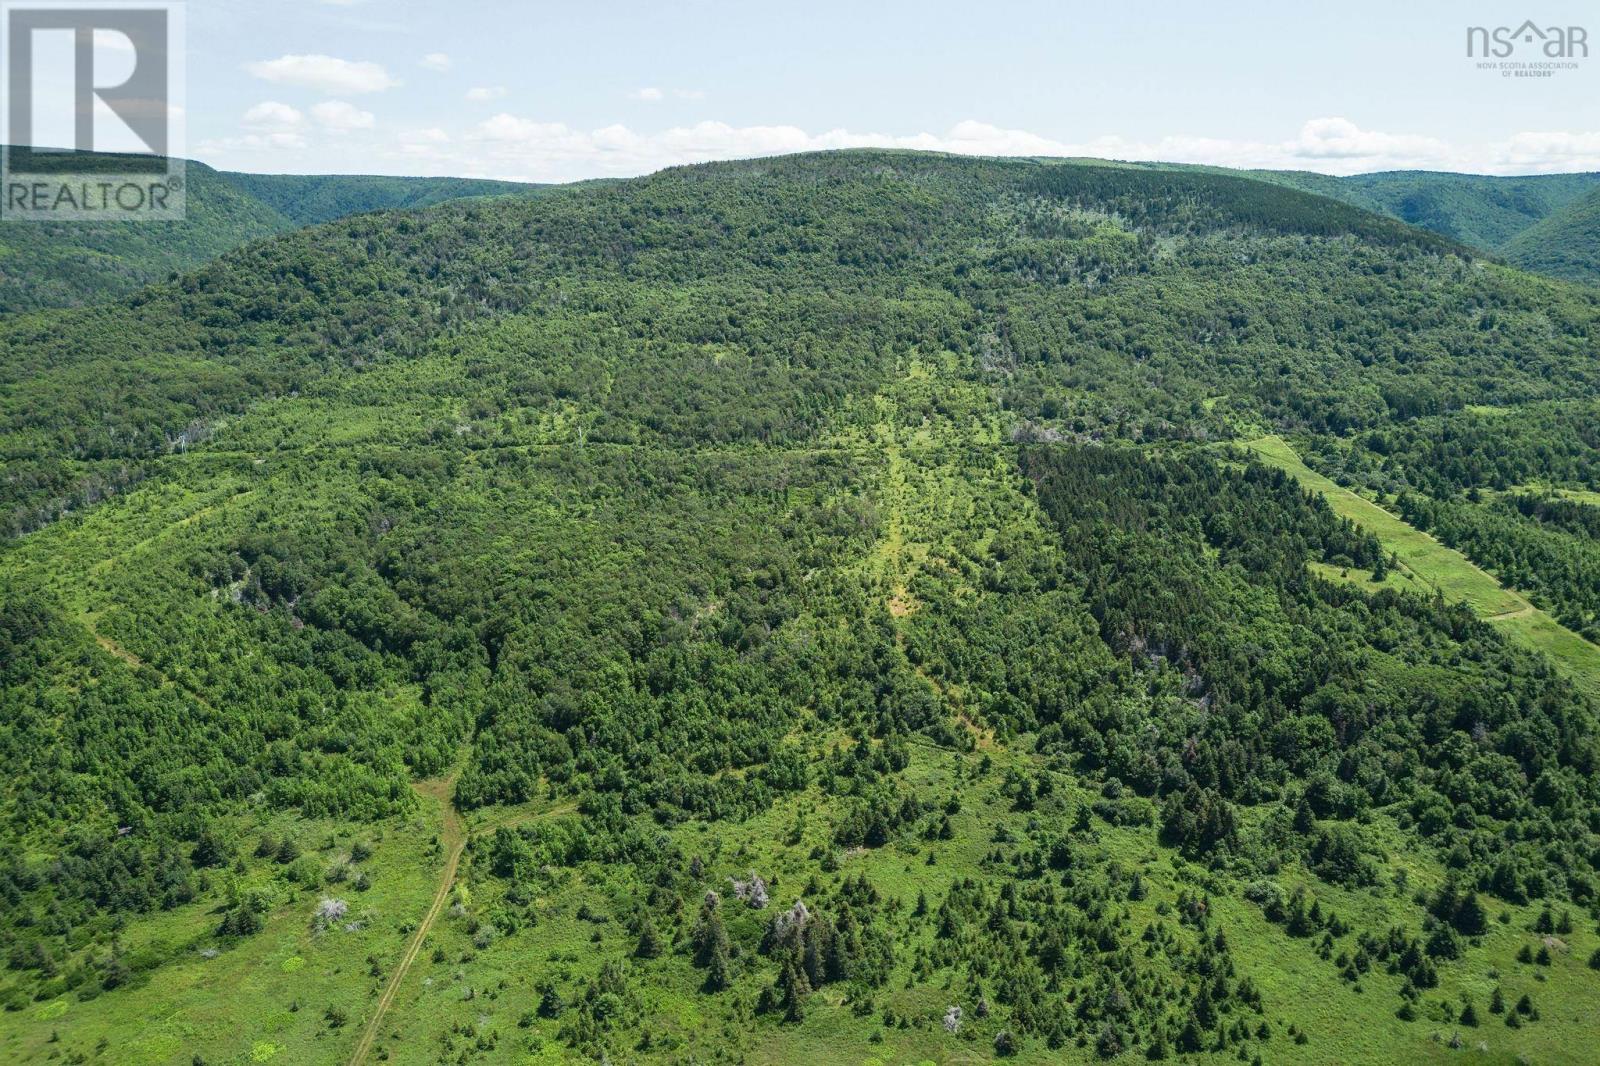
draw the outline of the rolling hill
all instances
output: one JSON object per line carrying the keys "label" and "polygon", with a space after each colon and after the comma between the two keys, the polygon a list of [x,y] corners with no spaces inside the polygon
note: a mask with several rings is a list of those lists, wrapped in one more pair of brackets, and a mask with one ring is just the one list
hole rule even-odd
{"label": "rolling hill", "polygon": [[1414,171],[1384,172],[1340,178],[1306,172],[1251,171],[1252,176],[1289,185],[1394,217],[1495,255],[1523,269],[1575,281],[1591,282],[1600,277],[1594,246],[1600,242],[1600,223],[1595,216],[1600,195],[1600,174],[1587,173],[1505,177]]}
{"label": "rolling hill", "polygon": [[[1458,241],[1328,197],[1232,174],[852,150],[673,169],[635,180],[347,217],[250,243],[118,303],[0,318],[0,841],[0,1056],[16,1063],[103,1054],[122,1062],[1058,1061],[1585,1062],[1600,1034],[1600,721],[1584,659],[1549,652],[1591,639],[1600,447],[1600,294],[1489,262]],[[1505,603],[1542,611],[1539,639],[1501,617]]]}
{"label": "rolling hill", "polygon": [[0,213],[0,313],[72,306],[115,298],[174,273],[190,270],[248,242],[347,215],[372,211],[420,207],[459,197],[524,193],[536,187],[516,183],[457,179],[224,174],[196,161],[186,162],[188,216],[183,221],[157,224],[7,224]]}
{"label": "rolling hill", "polygon": [[312,225],[369,211],[419,208],[458,198],[531,193],[541,187],[517,182],[459,178],[398,177],[361,175],[296,175],[229,172],[225,176],[236,186],[297,225]]}
{"label": "rolling hill", "polygon": [[239,189],[231,180],[203,164],[188,162],[186,173],[188,184],[188,216],[184,221],[159,223],[51,224],[8,222],[0,215],[0,313],[73,306],[121,295],[174,273],[191,269],[245,243],[289,230],[293,226],[273,208]]}
{"label": "rolling hill", "polygon": [[1523,269],[1576,281],[1592,281],[1600,277],[1600,189],[1594,189],[1510,238],[1499,250],[1507,261]]}

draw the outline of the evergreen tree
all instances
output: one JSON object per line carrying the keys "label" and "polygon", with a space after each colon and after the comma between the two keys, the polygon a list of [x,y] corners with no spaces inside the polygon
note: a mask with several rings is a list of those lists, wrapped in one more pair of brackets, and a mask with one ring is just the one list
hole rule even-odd
{"label": "evergreen tree", "polygon": [[723,991],[731,985],[732,980],[731,965],[725,941],[714,945],[706,966],[707,971],[704,986],[705,990],[713,993]]}
{"label": "evergreen tree", "polygon": [[785,961],[779,980],[780,1001],[785,1021],[791,1023],[798,1023],[804,1020],[805,1002],[810,990],[803,972],[792,957]]}
{"label": "evergreen tree", "polygon": [[728,956],[729,942],[720,911],[720,902],[714,893],[709,892],[693,935],[694,957],[695,965],[703,968],[709,966],[713,957],[718,954]]}
{"label": "evergreen tree", "polygon": [[654,959],[662,955],[663,947],[654,922],[647,917],[643,923],[639,939],[635,951],[635,956],[642,959]]}

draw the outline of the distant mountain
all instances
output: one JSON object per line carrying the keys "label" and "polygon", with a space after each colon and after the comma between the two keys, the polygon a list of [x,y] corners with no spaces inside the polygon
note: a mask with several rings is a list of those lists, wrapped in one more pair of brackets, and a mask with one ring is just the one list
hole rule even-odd
{"label": "distant mountain", "polygon": [[1573,280],[1590,281],[1600,279],[1600,183],[1600,173],[1584,173],[1506,177],[1419,171],[1398,171],[1339,177],[1306,172],[1250,171],[1251,176],[1325,196],[1397,218],[1503,258],[1524,269]]}
{"label": "distant mountain", "polygon": [[354,214],[381,210],[419,208],[458,198],[530,192],[541,186],[492,180],[331,175],[327,176],[226,174],[196,161],[187,162],[187,218],[181,222],[9,224],[0,215],[0,313],[82,305],[114,298],[173,274],[193,269],[251,241]]}
{"label": "distant mountain", "polygon": [[544,186],[507,181],[444,177],[400,177],[365,175],[298,175],[227,172],[226,177],[247,194],[264,203],[297,225],[312,225],[356,214],[378,210],[421,208],[449,200],[471,197],[526,193]]}
{"label": "distant mountain", "polygon": [[1552,214],[1520,232],[1501,247],[1500,252],[1509,263],[1528,270],[1577,281],[1593,281],[1600,278],[1600,185]]}
{"label": "distant mountain", "polygon": [[1362,191],[1381,211],[1476,247],[1496,250],[1522,231],[1548,217],[1600,185],[1600,174],[1591,173],[1506,177],[1428,172],[1387,172],[1340,179],[1349,187]]}
{"label": "distant mountain", "polygon": [[192,269],[250,241],[292,230],[296,224],[207,165],[192,161],[187,164],[187,218],[181,222],[97,223],[61,223],[9,222],[0,215],[0,313],[79,305],[126,293],[170,274]]}

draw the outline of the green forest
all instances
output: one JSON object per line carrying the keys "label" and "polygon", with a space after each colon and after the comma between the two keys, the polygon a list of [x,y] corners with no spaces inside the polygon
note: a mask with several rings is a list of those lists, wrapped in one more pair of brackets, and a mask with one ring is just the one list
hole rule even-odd
{"label": "green forest", "polygon": [[[187,185],[187,217],[155,226],[125,223],[27,224],[7,225],[0,233],[0,314],[95,303],[123,296],[151,282],[167,280],[245,244],[304,226],[365,212],[420,207],[463,197],[535,194],[540,187],[521,183],[449,178],[382,177],[354,175],[307,176],[221,172],[189,159],[182,168]],[[117,157],[84,153],[82,167],[88,170],[117,165]],[[0,223],[6,220],[0,204]]]}
{"label": "green forest", "polygon": [[854,150],[672,168],[644,178],[523,190],[296,178],[273,199],[247,179],[228,186],[279,221],[89,302],[54,298],[37,270],[0,327],[0,1055],[18,1063],[896,1063],[1169,1061],[1198,1063],[1593,1062],[1600,1016],[1600,290],[1511,266],[1467,234],[1302,183],[1229,172]]}

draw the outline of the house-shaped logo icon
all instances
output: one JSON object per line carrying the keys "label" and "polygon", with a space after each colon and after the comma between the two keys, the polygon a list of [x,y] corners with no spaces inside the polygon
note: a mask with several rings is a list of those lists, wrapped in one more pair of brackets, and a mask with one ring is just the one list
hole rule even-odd
{"label": "house-shaped logo icon", "polygon": [[1537,26],[1532,20],[1527,20],[1510,35],[1515,38],[1521,38],[1524,43],[1533,43],[1535,36],[1542,40],[1547,36],[1544,30]]}

